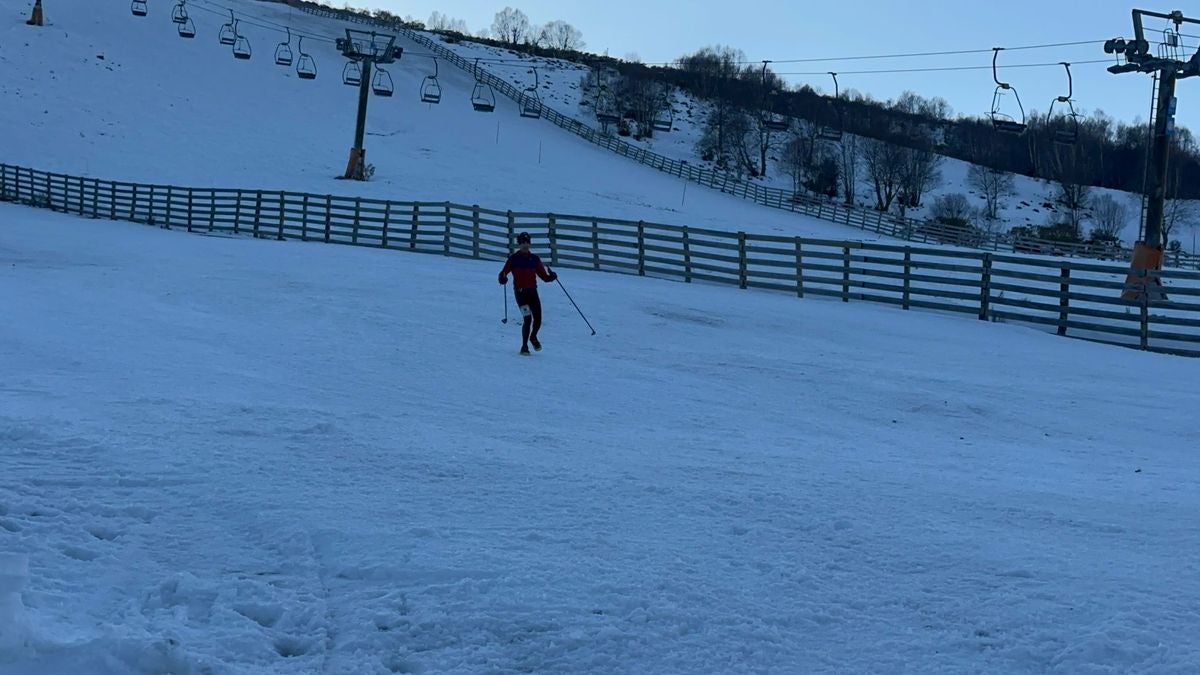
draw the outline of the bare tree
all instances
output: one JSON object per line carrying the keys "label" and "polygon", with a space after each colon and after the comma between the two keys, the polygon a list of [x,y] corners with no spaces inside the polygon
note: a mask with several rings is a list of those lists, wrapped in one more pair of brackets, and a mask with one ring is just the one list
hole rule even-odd
{"label": "bare tree", "polygon": [[801,192],[809,172],[809,165],[808,161],[809,153],[806,141],[803,137],[794,136],[785,143],[781,160],[784,173],[792,177],[792,186],[793,192]]}
{"label": "bare tree", "polygon": [[855,206],[856,190],[858,184],[860,172],[860,157],[859,138],[855,135],[843,135],[839,145],[842,191],[844,201],[847,206]]}
{"label": "bare tree", "polygon": [[986,202],[985,215],[988,220],[993,220],[997,219],[1002,198],[1013,195],[1014,189],[1014,179],[1012,174],[973,163],[968,172],[968,186],[981,193]]}
{"label": "bare tree", "polygon": [[626,75],[620,77],[616,84],[617,99],[620,109],[631,113],[639,125],[639,136],[648,137],[653,135],[653,124],[656,119],[667,117],[672,94],[670,86],[660,81],[635,75]]}
{"label": "bare tree", "polygon": [[905,170],[905,154],[904,149],[892,144],[874,139],[864,138],[859,140],[860,154],[866,175],[875,190],[876,208],[881,211],[887,211],[902,189]]}
{"label": "bare tree", "polygon": [[541,41],[546,47],[560,52],[579,51],[586,47],[582,32],[570,24],[560,20],[554,20],[542,27],[540,33]]}
{"label": "bare tree", "polygon": [[1059,180],[1055,187],[1055,201],[1066,210],[1068,220],[1064,224],[1070,226],[1077,239],[1082,239],[1082,230],[1081,223],[1084,212],[1090,202],[1092,187],[1084,184],[1072,177],[1064,177]]}
{"label": "bare tree", "polygon": [[1122,232],[1128,224],[1128,208],[1115,199],[1111,195],[1105,194],[1094,200],[1092,206],[1092,216],[1094,223],[1091,234],[1094,239],[1101,239],[1119,241]]}
{"label": "bare tree", "polygon": [[925,193],[941,184],[941,166],[944,160],[942,156],[934,152],[930,146],[921,148],[903,148],[902,189],[901,201],[902,209],[909,207],[915,208],[921,206],[921,200]]}
{"label": "bare tree", "polygon": [[1165,202],[1162,232],[1163,242],[1169,242],[1172,236],[1178,233],[1183,228],[1200,226],[1200,200],[1172,199]]}
{"label": "bare tree", "polygon": [[431,15],[426,27],[431,31],[438,32],[453,32],[463,34],[470,34],[470,30],[465,21],[461,19],[456,19],[435,10]]}
{"label": "bare tree", "polygon": [[931,217],[944,222],[970,222],[974,211],[967,196],[960,193],[953,193],[940,196],[934,200],[931,210]]}
{"label": "bare tree", "polygon": [[528,41],[531,36],[531,25],[529,19],[521,10],[507,7],[495,15],[491,30],[496,38],[513,46],[518,46]]}

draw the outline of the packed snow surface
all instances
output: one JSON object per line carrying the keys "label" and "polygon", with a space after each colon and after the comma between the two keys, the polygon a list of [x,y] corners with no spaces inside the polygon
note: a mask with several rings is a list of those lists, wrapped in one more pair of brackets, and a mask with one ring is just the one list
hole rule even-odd
{"label": "packed snow surface", "polygon": [[1058,338],[1032,329],[878,306],[569,270],[561,279],[600,334],[593,337],[557,285],[543,286],[545,351],[521,358],[515,308],[504,325],[497,264],[390,251],[197,235],[0,205],[0,354],[0,674],[269,673],[1191,672],[1200,661],[1199,435],[1194,420],[1197,361]]}

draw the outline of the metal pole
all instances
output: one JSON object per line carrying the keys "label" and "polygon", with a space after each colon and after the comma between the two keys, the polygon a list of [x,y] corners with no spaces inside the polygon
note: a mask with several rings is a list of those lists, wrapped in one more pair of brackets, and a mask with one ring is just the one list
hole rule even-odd
{"label": "metal pole", "polygon": [[1160,76],[1160,84],[1153,138],[1150,181],[1147,187],[1147,207],[1144,240],[1149,247],[1156,248],[1163,246],[1162,236],[1167,180],[1170,137],[1171,109],[1175,95],[1177,74],[1173,69],[1164,69]]}
{"label": "metal pole", "polygon": [[355,137],[355,148],[361,152],[365,150],[364,143],[368,106],[371,90],[371,68],[372,62],[368,60],[362,60],[362,73],[360,85],[359,100]]}

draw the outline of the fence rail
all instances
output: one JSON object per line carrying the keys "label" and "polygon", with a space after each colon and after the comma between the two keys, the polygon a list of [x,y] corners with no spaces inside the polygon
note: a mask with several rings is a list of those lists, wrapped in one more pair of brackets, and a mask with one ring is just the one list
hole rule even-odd
{"label": "fence rail", "polygon": [[101,180],[0,164],[0,199],[86,217],[138,222],[170,229],[397,249],[476,259],[503,260],[513,248],[516,233],[527,230],[546,242],[550,265],[785,292],[800,297],[819,296],[957,313],[989,321],[1009,321],[1045,327],[1063,335],[1174,354],[1200,356],[1200,273],[1171,270],[1161,272],[1168,298],[1122,301],[1128,266],[976,251],[732,232],[571,214],[513,212],[447,202],[398,201],[284,191],[200,188]]}
{"label": "fence rail", "polygon": [[[967,231],[927,221],[822,200],[803,193],[759,185],[724,172],[693,167],[685,160],[677,160],[642,148],[580,122],[527,95],[525,91],[481,68],[476,70],[474,62],[460,55],[429,37],[426,33],[352,11],[297,4],[298,9],[321,17],[375,26],[395,32],[428,49],[438,57],[475,76],[521,106],[531,105],[539,109],[543,118],[591,143],[673,176],[769,207],[788,211],[838,224],[854,227],[880,235],[917,243],[947,245],[997,252],[1028,253],[1107,260],[1130,261],[1133,251],[1122,247],[1098,247],[1088,244],[1061,242],[1008,234]],[[1200,270],[1200,257],[1175,250],[1168,255],[1168,262],[1178,268]]]}

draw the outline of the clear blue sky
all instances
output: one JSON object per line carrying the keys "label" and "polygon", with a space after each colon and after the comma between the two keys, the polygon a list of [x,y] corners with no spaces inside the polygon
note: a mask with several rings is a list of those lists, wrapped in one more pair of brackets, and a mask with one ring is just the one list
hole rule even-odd
{"label": "clear blue sky", "polygon": [[[1200,8],[1194,1],[1173,0],[1170,6],[1136,4],[1115,0],[911,0],[904,2],[893,0],[746,0],[741,2],[632,0],[351,0],[351,5],[385,9],[425,21],[434,10],[465,20],[473,31],[490,26],[495,13],[507,5],[523,10],[535,24],[561,18],[582,30],[589,50],[622,58],[634,53],[647,63],[666,62],[706,45],[723,44],[742,49],[750,60],[779,60],[972,49],[1095,40],[1132,35],[1131,8],[1165,12],[1180,8],[1200,19]],[[990,65],[990,54],[864,61],[838,61],[774,66],[779,72],[840,71],[841,85],[887,100],[907,89],[947,99],[956,113],[983,114],[989,110],[994,87],[990,71],[853,75],[854,70]],[[1089,112],[1098,109],[1125,121],[1149,117],[1150,76],[1141,74],[1113,75],[1106,72],[1107,64],[1075,65],[1077,104]],[[1062,67],[1005,70],[1001,75],[1016,87],[1027,109],[1043,112],[1066,85]],[[1050,63],[1111,58],[1097,45],[1003,53],[1002,63]],[[1200,133],[1200,77],[1180,81],[1178,122]],[[828,75],[797,75],[786,78],[793,82],[807,82],[826,90],[833,88]],[[1200,36],[1200,25],[1185,26],[1184,34]],[[1189,37],[1190,55],[1200,43],[1200,37]]]}

